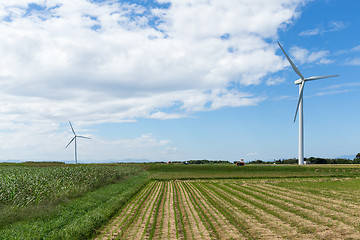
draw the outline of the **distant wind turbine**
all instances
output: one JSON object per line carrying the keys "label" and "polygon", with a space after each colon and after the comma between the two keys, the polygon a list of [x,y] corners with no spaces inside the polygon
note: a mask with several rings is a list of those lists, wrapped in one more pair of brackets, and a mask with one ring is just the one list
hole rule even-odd
{"label": "distant wind turbine", "polygon": [[304,133],[303,128],[303,92],[304,86],[306,81],[309,81],[316,80],[325,78],[336,77],[340,75],[320,76],[313,76],[308,78],[304,78],[304,77],[296,66],[287,54],[278,41],[278,44],[284,54],[295,72],[300,76],[300,79],[296,80],[294,84],[299,85],[299,96],[298,100],[295,114],[294,118],[294,122],[296,121],[296,117],[298,112],[299,112],[299,151],[298,164],[303,166],[304,162],[304,141],[303,137]]}
{"label": "distant wind turbine", "polygon": [[65,148],[67,148],[75,139],[75,164],[77,164],[77,141],[76,141],[78,137],[80,138],[91,139],[91,138],[83,136],[81,136],[76,134],[72,125],[70,121],[69,122],[70,126],[72,131],[74,135],[74,136],[68,144],[67,144]]}

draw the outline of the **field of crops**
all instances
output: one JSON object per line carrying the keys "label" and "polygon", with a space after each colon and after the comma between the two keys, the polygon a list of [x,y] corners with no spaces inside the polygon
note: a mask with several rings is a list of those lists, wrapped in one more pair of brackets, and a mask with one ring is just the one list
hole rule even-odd
{"label": "field of crops", "polygon": [[123,206],[148,180],[148,174],[139,166],[113,164],[111,165],[78,165],[31,163],[33,164],[0,164],[0,239],[22,240],[27,239],[85,239],[93,236],[93,229],[98,228]]}
{"label": "field of crops", "polygon": [[4,166],[0,167],[0,210],[3,205],[8,207],[13,206],[24,206],[38,204],[47,201],[56,201],[61,198],[78,196],[85,192],[118,180],[139,171],[141,169],[133,167],[115,166],[67,165],[65,166],[38,167],[34,166],[25,167],[21,166]]}
{"label": "field of crops", "polygon": [[99,164],[79,165],[32,163],[10,164],[0,164],[0,239],[89,239],[95,237],[99,239],[360,239],[360,165],[342,165],[280,166],[275,165],[238,167],[232,164],[212,165],[158,164]]}
{"label": "field of crops", "polygon": [[360,239],[360,195],[360,178],[281,178],[277,179],[242,179],[152,181],[128,202],[117,215],[99,233],[97,239]]}

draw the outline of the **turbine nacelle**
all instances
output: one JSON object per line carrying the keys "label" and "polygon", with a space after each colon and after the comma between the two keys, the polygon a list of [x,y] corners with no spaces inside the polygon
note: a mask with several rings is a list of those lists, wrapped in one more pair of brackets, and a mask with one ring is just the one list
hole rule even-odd
{"label": "turbine nacelle", "polygon": [[302,83],[304,80],[303,79],[299,79],[295,81],[294,84],[298,85]]}

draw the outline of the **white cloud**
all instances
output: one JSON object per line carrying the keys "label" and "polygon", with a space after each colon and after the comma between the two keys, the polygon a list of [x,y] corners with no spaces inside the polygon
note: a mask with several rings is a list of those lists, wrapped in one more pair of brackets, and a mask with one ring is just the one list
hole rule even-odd
{"label": "white cloud", "polygon": [[[234,82],[243,86],[256,85],[269,73],[277,72],[284,67],[282,60],[276,53],[277,48],[268,42],[269,38],[276,39],[278,30],[290,23],[298,14],[298,9],[306,1],[290,0],[246,0],[240,1],[226,0],[222,1],[182,0],[159,1],[155,4],[169,3],[170,8],[160,6],[152,8],[146,5],[133,4],[114,1],[60,0],[34,0],[30,6],[28,0],[0,2],[0,102],[0,128],[6,129],[10,126],[21,124],[49,124],[63,122],[73,119],[80,123],[87,123],[134,121],[139,118],[171,119],[191,116],[194,112],[215,110],[224,107],[252,106],[257,104],[265,98],[246,92],[238,92],[227,87]],[[27,136],[20,133],[21,128],[15,128],[15,132],[22,136]]]}
{"label": "white cloud", "polygon": [[281,77],[271,77],[267,79],[266,84],[266,85],[271,86],[280,84],[286,81],[286,79]]}
{"label": "white cloud", "polygon": [[327,87],[326,89],[336,89],[350,87],[348,88],[360,87],[360,83],[358,82],[353,82],[351,83],[345,83],[332,85]]}
{"label": "white cloud", "polygon": [[352,90],[347,89],[345,90],[329,91],[320,92],[316,94],[318,96],[329,95],[343,93],[347,93],[351,91]]}
{"label": "white cloud", "polygon": [[[0,74],[2,94],[8,109],[3,109],[3,114],[17,118],[12,114],[14,108],[36,121],[49,114],[51,118],[63,121],[76,114],[90,120],[101,121],[127,120],[142,117],[155,117],[152,111],[171,106],[174,102],[183,101],[182,111],[203,111],[205,103],[214,99],[219,103],[219,96],[207,96],[204,92],[225,92],[230,80],[245,85],[259,84],[266,74],[277,71],[282,68],[279,57],[275,55],[274,48],[263,40],[269,37],[276,37],[277,29],[285,23],[289,23],[295,14],[299,2],[294,0],[272,1],[185,1],[170,1],[171,5],[169,9],[154,8],[147,12],[147,7],[134,4],[119,3],[112,1],[99,3],[82,0],[77,1],[63,0],[33,1],[39,8],[29,7],[28,1],[7,2],[0,5],[2,17],[9,20],[0,22],[0,49],[2,56],[0,63]],[[258,102],[258,97],[249,98],[247,93],[238,93],[237,99],[243,95],[247,96],[242,103],[233,104],[225,100],[230,106],[253,105]],[[154,29],[149,20],[158,17],[159,24]],[[219,38],[225,34],[229,36],[226,40]],[[236,51],[229,52],[229,47]],[[235,95],[228,93],[221,96]]]}
{"label": "white cloud", "polygon": [[314,28],[316,29],[312,29],[306,30],[304,31],[299,34],[301,36],[310,36],[317,35],[321,32],[319,28]]}
{"label": "white cloud", "polygon": [[332,21],[331,23],[330,21],[326,27],[320,26],[317,27],[313,29],[309,29],[301,32],[300,31],[299,36],[308,36],[321,35],[325,33],[330,32],[339,31],[347,27],[348,26],[344,23],[340,21]]}
{"label": "white cloud", "polygon": [[292,47],[290,50],[291,55],[293,56],[295,60],[302,64],[307,63],[314,63],[326,64],[333,63],[333,60],[328,59],[326,58],[329,54],[331,52],[327,51],[323,51],[311,52],[311,53],[306,49],[298,47],[294,46],[296,47]]}
{"label": "white cloud", "polygon": [[336,62],[334,60],[325,58],[321,58],[319,62],[321,64],[330,64]]}
{"label": "white cloud", "polygon": [[[113,159],[120,160],[127,158],[138,159],[144,159],[154,160],[158,161],[166,159],[170,159],[177,155],[177,149],[169,139],[158,139],[155,135],[150,133],[146,133],[134,138],[123,139],[107,140],[99,139],[95,138],[86,142],[83,139],[81,148],[82,150],[82,159],[94,159],[94,155],[99,160]],[[73,147],[72,150],[67,152],[67,156],[73,151]],[[101,155],[97,152],[101,149]]]}
{"label": "white cloud", "polygon": [[235,107],[248,106],[255,105],[259,102],[265,100],[265,97],[254,97],[251,95],[245,95],[241,93],[234,91],[229,91],[221,93],[220,93],[215,96],[212,101],[212,103],[210,109],[213,110],[218,109],[224,107]]}
{"label": "white cloud", "polygon": [[344,65],[359,66],[360,64],[360,58],[353,58],[351,59],[346,59],[344,63]]}
{"label": "white cloud", "polygon": [[351,51],[360,51],[360,45],[357,46],[351,49]]}
{"label": "white cloud", "polygon": [[360,87],[360,83],[358,82],[353,82],[351,83],[344,83],[332,85],[325,88],[320,92],[316,94],[319,96],[336,94],[345,93],[351,92],[356,90]]}
{"label": "white cloud", "polygon": [[291,100],[297,100],[297,97],[286,95],[282,96],[280,96],[273,99],[276,101]]}
{"label": "white cloud", "polygon": [[[51,160],[64,161],[68,160],[73,161],[74,157],[74,142],[65,149],[65,147],[73,137],[70,127],[66,125],[62,127],[58,124],[42,122],[43,123],[33,123],[19,124],[1,127],[8,127],[9,131],[2,131],[0,140],[1,150],[1,155],[0,160],[16,159],[25,160]],[[96,137],[96,132],[94,133],[81,127],[81,125],[75,124],[74,127],[77,134],[89,137],[92,139],[78,139],[77,143],[78,147],[78,154],[79,162],[91,160],[104,161],[102,160],[113,159],[121,160],[127,158],[135,158],[133,159],[145,158],[151,160],[157,160],[168,159],[174,156],[177,152],[172,142],[168,139],[158,139],[155,135],[148,133],[132,138],[123,138],[110,140],[100,139]]]}

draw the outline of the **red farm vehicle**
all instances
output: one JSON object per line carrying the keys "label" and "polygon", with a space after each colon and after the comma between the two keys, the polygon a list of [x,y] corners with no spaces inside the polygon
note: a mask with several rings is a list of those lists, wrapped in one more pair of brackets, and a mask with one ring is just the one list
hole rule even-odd
{"label": "red farm vehicle", "polygon": [[244,160],[244,159],[239,160],[241,161],[236,162],[236,165],[239,166],[244,166],[245,165]]}

